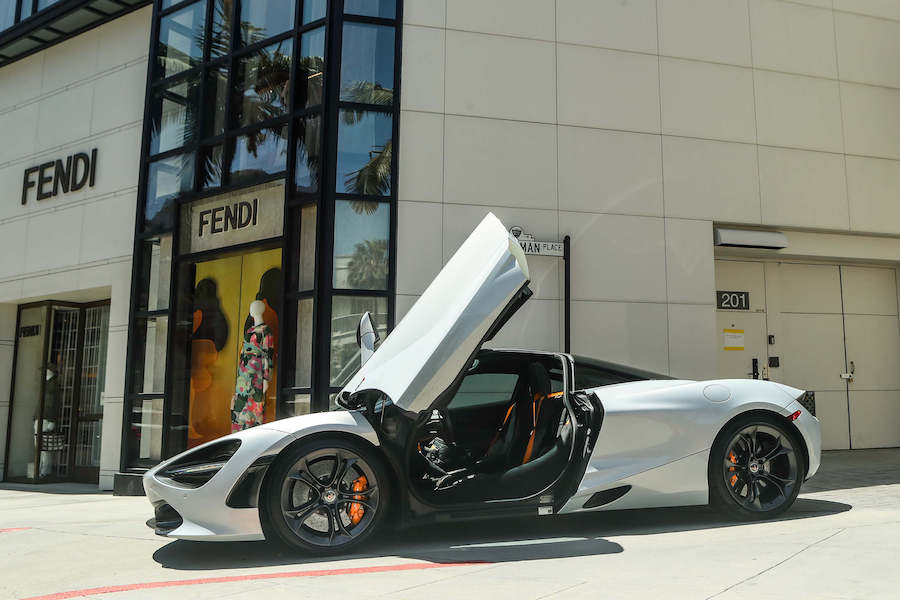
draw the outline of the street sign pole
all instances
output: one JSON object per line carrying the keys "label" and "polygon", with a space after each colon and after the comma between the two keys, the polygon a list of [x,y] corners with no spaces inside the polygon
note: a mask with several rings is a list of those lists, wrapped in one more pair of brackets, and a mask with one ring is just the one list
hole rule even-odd
{"label": "street sign pole", "polygon": [[526,255],[562,258],[564,263],[564,352],[571,353],[571,329],[570,324],[571,310],[570,285],[571,281],[570,272],[570,236],[566,235],[562,242],[536,241],[532,235],[525,233],[521,227],[514,226],[510,228],[510,233],[516,238]]}

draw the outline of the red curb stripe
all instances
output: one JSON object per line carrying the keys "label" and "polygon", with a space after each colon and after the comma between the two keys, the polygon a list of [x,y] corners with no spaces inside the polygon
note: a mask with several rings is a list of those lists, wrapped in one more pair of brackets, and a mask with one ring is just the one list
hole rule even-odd
{"label": "red curb stripe", "polygon": [[21,600],[61,600],[86,596],[147,589],[245,581],[265,579],[272,579],[360,574],[431,569],[466,566],[486,563],[472,562],[461,563],[412,563],[393,565],[336,569],[252,574],[221,577],[128,584],[102,587],[56,593],[26,598]]}
{"label": "red curb stripe", "polygon": [[29,527],[19,527],[17,528],[10,528],[0,529],[0,533],[5,533],[18,531],[22,531],[32,529]]}

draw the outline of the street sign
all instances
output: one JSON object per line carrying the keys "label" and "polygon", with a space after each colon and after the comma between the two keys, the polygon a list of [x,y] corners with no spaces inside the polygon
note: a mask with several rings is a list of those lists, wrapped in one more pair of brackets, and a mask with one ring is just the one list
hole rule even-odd
{"label": "street sign", "polygon": [[557,257],[564,257],[564,246],[562,242],[536,241],[531,234],[524,233],[521,227],[514,226],[510,228],[510,233],[516,238],[526,255],[531,255]]}

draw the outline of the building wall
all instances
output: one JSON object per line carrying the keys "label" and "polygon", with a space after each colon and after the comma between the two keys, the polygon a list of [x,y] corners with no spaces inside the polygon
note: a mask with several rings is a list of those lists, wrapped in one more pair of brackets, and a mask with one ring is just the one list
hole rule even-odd
{"label": "building wall", "polygon": [[[133,236],[151,9],[147,7],[0,69],[0,283],[0,438],[5,441],[16,305],[38,299],[80,300],[111,299],[109,340],[105,392],[100,487],[111,488],[113,472],[118,471]],[[20,203],[24,169],[79,152],[90,152],[91,147],[99,149],[95,186],[37,202],[32,188],[26,205]]]}
{"label": "building wall", "polygon": [[[572,351],[686,377],[714,377],[715,323],[712,223],[797,227],[810,231],[900,235],[900,77],[896,67],[900,44],[900,9],[884,2],[845,0],[790,2],[775,0],[631,0],[624,2],[589,0],[405,0],[404,9],[401,135],[399,153],[398,314],[402,315],[483,214],[491,209],[508,225],[519,225],[540,240],[572,239]],[[497,344],[556,349],[562,348],[562,268],[553,258],[532,258],[536,298],[504,329]]]}

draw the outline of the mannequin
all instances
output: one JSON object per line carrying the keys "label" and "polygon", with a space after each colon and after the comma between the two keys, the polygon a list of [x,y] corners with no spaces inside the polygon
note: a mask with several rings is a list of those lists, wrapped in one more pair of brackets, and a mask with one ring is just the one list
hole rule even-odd
{"label": "mannequin", "polygon": [[274,347],[272,331],[263,319],[265,304],[257,299],[250,304],[249,310],[253,323],[245,332],[242,348],[240,354],[234,393],[231,409],[232,432],[238,431],[262,424],[265,407],[265,395],[272,375]]}

